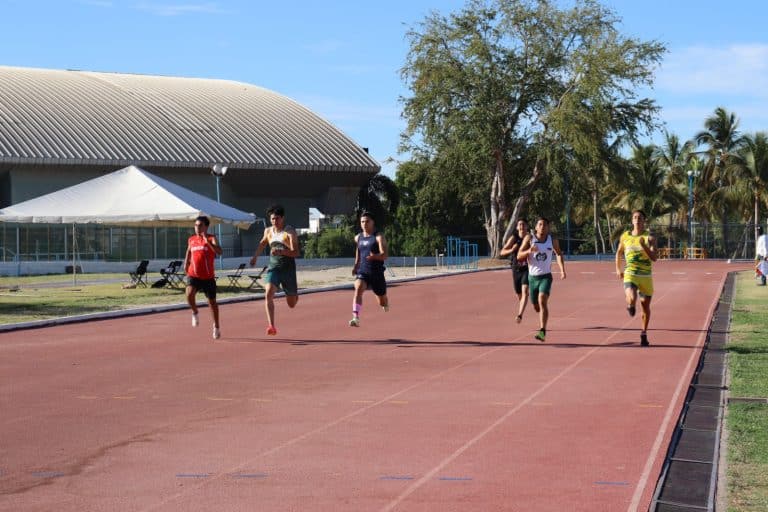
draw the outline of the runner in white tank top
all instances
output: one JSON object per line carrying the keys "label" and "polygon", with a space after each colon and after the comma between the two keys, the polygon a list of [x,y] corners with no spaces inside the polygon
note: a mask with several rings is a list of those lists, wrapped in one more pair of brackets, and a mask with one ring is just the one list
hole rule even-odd
{"label": "runner in white tank top", "polygon": [[551,266],[553,258],[555,258],[561,271],[561,278],[565,280],[566,276],[563,258],[558,241],[549,234],[549,220],[541,216],[536,223],[535,234],[526,236],[518,253],[518,260],[527,259],[529,270],[529,290],[531,302],[535,310],[539,313],[540,329],[534,337],[541,342],[545,341],[547,323],[549,314],[548,301],[551,290],[552,282]]}
{"label": "runner in white tank top", "polygon": [[551,266],[554,253],[554,245],[552,241],[552,237],[549,233],[544,240],[540,241],[535,237],[531,237],[531,244],[535,248],[535,252],[531,252],[528,256],[527,260],[529,269],[529,275],[538,276],[543,276],[551,273]]}

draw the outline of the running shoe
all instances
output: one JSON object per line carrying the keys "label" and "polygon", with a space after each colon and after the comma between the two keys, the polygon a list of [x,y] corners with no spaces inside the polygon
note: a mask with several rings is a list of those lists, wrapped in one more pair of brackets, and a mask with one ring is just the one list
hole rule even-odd
{"label": "running shoe", "polygon": [[634,317],[636,313],[636,309],[635,305],[628,305],[627,307],[627,311],[630,317]]}
{"label": "running shoe", "polygon": [[213,328],[212,335],[213,339],[219,339],[220,337],[220,330],[218,327],[214,326]]}
{"label": "running shoe", "polygon": [[516,321],[518,324],[521,323],[523,317],[521,316],[523,315],[517,315],[516,320]]}
{"label": "running shoe", "polygon": [[193,327],[197,327],[199,324],[199,317],[197,313],[193,313],[191,323]]}
{"label": "running shoe", "polygon": [[360,323],[359,317],[353,317],[349,322],[349,326],[354,327],[359,327]]}
{"label": "running shoe", "polygon": [[277,331],[275,327],[270,325],[266,330],[266,334],[269,335],[276,335],[277,333]]}
{"label": "running shoe", "polygon": [[382,309],[384,312],[388,312],[389,310],[389,306],[388,304],[383,306],[382,305]]}
{"label": "running shoe", "polygon": [[641,343],[640,341],[641,346],[646,346],[646,347],[650,345],[646,333],[641,333],[640,337],[641,339]]}
{"label": "running shoe", "polygon": [[542,329],[538,331],[539,332],[535,335],[535,339],[539,340],[540,342],[544,342],[546,334],[544,329]]}

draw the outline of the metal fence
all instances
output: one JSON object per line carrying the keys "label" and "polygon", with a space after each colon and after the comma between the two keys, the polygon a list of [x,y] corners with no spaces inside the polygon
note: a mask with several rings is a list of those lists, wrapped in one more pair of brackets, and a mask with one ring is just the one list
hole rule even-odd
{"label": "metal fence", "polygon": [[[694,222],[689,233],[687,225],[655,223],[649,226],[649,230],[657,239],[657,245],[662,251],[663,257],[678,258],[690,257],[694,258],[737,259],[753,259],[755,251],[755,225],[751,223],[702,223]],[[587,256],[615,252],[621,232],[632,228],[626,225],[621,231],[614,231],[610,240],[607,234],[609,230],[603,223],[603,231],[605,238],[605,251],[602,242],[598,242],[599,251],[595,251],[593,229],[573,229],[570,239],[568,233],[561,229],[555,231],[555,235],[559,240],[561,249],[568,255]]]}
{"label": "metal fence", "polygon": [[[63,225],[59,224],[22,224],[0,223],[0,262],[23,261],[70,261],[74,259],[113,262],[128,262],[146,259],[182,259],[186,250],[188,237],[193,233],[191,227],[119,227],[94,224]],[[241,257],[243,250],[241,236],[235,229],[223,228],[220,242],[224,251],[223,257]]]}

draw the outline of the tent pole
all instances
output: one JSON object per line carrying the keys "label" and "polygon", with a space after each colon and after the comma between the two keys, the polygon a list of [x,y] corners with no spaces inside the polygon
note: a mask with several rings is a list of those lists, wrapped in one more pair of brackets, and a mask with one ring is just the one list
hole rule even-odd
{"label": "tent pole", "polygon": [[76,255],[76,226],[73,222],[72,241],[72,260],[73,266],[72,264],[73,278],[73,285],[77,285],[77,278]]}

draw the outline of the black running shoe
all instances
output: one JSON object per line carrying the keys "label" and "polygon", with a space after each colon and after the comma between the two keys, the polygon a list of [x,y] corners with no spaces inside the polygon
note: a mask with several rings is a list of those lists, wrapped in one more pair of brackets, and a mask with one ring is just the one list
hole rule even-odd
{"label": "black running shoe", "polygon": [[635,305],[630,305],[628,306],[627,307],[627,311],[629,315],[629,316],[634,317],[636,312],[636,310]]}
{"label": "black running shoe", "polygon": [[641,333],[640,337],[641,339],[641,343],[640,341],[641,346],[648,346],[650,345],[646,334],[645,333]]}

